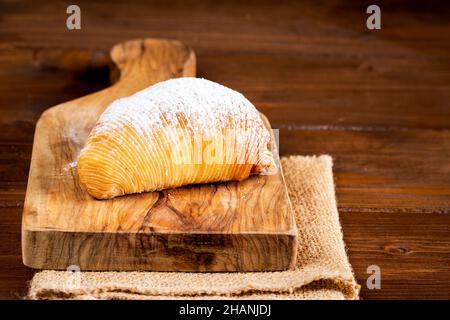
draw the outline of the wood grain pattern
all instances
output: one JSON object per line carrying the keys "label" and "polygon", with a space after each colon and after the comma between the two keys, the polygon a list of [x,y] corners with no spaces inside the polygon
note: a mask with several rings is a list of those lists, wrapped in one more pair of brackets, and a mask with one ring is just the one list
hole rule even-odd
{"label": "wood grain pattern", "polygon": [[[15,299],[23,297],[33,272],[23,265],[20,247],[20,227],[36,120],[46,108],[99,90],[109,85],[108,61],[103,60],[114,43],[138,37],[176,38],[194,48],[199,61],[197,75],[222,83],[243,93],[268,117],[274,128],[280,128],[281,155],[330,153],[333,157],[339,210],[349,256],[362,290],[362,299],[449,299],[448,273],[450,245],[449,232],[450,185],[447,168],[450,121],[450,7],[448,2],[436,0],[376,1],[382,10],[382,30],[370,31],[365,28],[366,8],[373,2],[336,0],[323,2],[289,0],[285,1],[233,0],[222,2],[204,0],[182,1],[137,0],[132,3],[77,0],[83,13],[81,30],[68,31],[65,25],[67,2],[0,1],[0,298]],[[368,275],[365,269],[372,264],[380,265],[382,273],[382,289],[370,291],[365,285]]]}
{"label": "wood grain pattern", "polygon": [[282,154],[314,154],[323,153],[332,154],[335,160],[334,172],[337,184],[338,203],[340,212],[375,212],[398,213],[402,212],[437,213],[446,214],[450,213],[450,187],[449,183],[450,171],[450,132],[446,131],[424,130],[388,130],[376,131],[370,129],[344,130],[337,128],[330,128],[326,130],[313,130],[312,128],[280,130],[280,147]]}
{"label": "wood grain pattern", "polygon": [[[22,234],[23,260],[26,265],[34,268],[65,269],[71,265],[77,265],[83,270],[148,270],[171,271],[254,271],[285,270],[295,263],[296,229],[281,171],[275,176],[255,176],[240,182],[219,183],[186,187],[126,196],[104,201],[93,199],[80,186],[76,169],[71,164],[75,161],[90,131],[105,108],[115,99],[129,95],[154,83],[174,77],[195,75],[195,57],[192,50],[177,42],[147,39],[126,42],[115,46],[110,55],[120,71],[118,81],[111,87],[101,91],[57,106],[45,111],[37,123],[26,198],[24,206]],[[57,53],[46,57],[63,61],[65,56]]]}

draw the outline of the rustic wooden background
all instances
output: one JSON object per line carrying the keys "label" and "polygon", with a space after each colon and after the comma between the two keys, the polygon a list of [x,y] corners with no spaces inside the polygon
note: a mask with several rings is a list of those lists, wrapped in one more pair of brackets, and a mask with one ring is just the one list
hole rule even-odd
{"label": "rustic wooden background", "polygon": [[[197,54],[199,75],[241,91],[267,115],[275,128],[281,128],[281,154],[330,154],[334,157],[337,194],[342,225],[350,259],[362,288],[362,299],[450,298],[450,99],[450,7],[439,1],[376,1],[382,10],[382,30],[370,31],[365,28],[367,1],[279,1],[271,3],[262,1],[228,1],[222,4],[217,1],[141,1],[131,4],[127,1],[108,2],[77,0],[82,12],[82,30],[72,31],[66,29],[66,8],[71,2],[40,2],[0,1],[0,298],[22,298],[34,272],[21,264],[20,226],[35,124],[42,111],[51,106],[96,91],[109,85],[107,52],[114,43],[138,37],[160,37],[178,39],[193,47]],[[367,290],[367,266],[377,264],[382,271],[381,290]]]}

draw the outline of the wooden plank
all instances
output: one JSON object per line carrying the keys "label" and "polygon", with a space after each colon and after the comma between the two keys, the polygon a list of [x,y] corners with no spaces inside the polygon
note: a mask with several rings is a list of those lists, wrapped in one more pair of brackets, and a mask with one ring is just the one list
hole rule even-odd
{"label": "wooden plank", "polygon": [[420,130],[374,130],[369,129],[345,130],[331,128],[322,130],[296,130],[280,129],[280,149],[282,154],[330,154],[335,159],[334,170],[336,180],[338,204],[340,212],[358,211],[377,212],[431,212],[450,213],[450,185],[449,181],[450,171],[450,131]]}
{"label": "wooden plank", "polygon": [[[50,46],[72,50],[74,41],[81,48],[94,51],[93,64],[102,60],[99,49],[107,50],[114,42],[140,35],[177,38],[195,47],[199,57],[199,75],[223,83],[244,93],[266,114],[273,125],[319,125],[423,128],[450,129],[450,49],[448,45],[449,10],[440,10],[433,13],[440,18],[438,25],[434,18],[424,13],[411,27],[412,12],[400,15],[385,14],[383,20],[389,27],[373,36],[365,29],[363,5],[346,5],[338,2],[325,7],[313,4],[291,3],[271,9],[269,4],[240,3],[236,8],[226,3],[211,16],[209,6],[204,3],[195,4],[190,15],[184,13],[185,7],[181,3],[163,4],[136,3],[133,7],[117,3],[108,8],[108,22],[95,3],[80,3],[88,17],[84,21],[86,28],[69,34],[64,24],[60,23],[60,13],[65,12],[64,3],[38,6],[32,4],[24,11],[15,4],[5,4],[6,17],[0,35],[10,40],[5,48],[17,46],[35,50]],[[31,30],[25,32],[26,22],[30,20],[29,12],[45,13],[48,18]],[[72,54],[72,59],[81,59],[80,68],[86,65],[83,55]],[[59,62],[60,68],[68,68],[67,59]],[[240,21],[240,31],[235,33],[236,21]],[[268,18],[273,18],[276,24],[266,24]],[[62,84],[56,78],[54,85],[56,89]],[[385,3],[385,8],[396,7],[390,3]],[[63,93],[73,89],[65,85]],[[202,26],[206,23],[210,24],[207,30]],[[167,18],[163,13],[171,11]]]}
{"label": "wooden plank", "polygon": [[[427,48],[435,53],[448,44],[448,33],[441,32],[448,29],[450,12],[447,5],[441,1],[432,1],[433,4],[424,5],[417,1],[411,1],[408,6],[390,1],[382,1],[378,4],[384,8],[383,23],[384,27],[382,32],[375,37],[365,26],[367,4],[338,1],[325,5],[315,2],[286,1],[275,5],[270,2],[252,1],[242,2],[234,0],[212,5],[207,1],[193,1],[188,5],[182,1],[167,3],[163,1],[135,1],[132,6],[119,2],[111,3],[107,8],[95,1],[78,1],[84,15],[82,29],[69,34],[64,22],[67,4],[63,2],[38,4],[32,2],[26,3],[2,2],[2,10],[5,14],[0,35],[11,44],[73,47],[76,42],[78,47],[91,48],[101,45],[108,48],[116,42],[139,37],[165,37],[176,38],[197,48],[195,50],[228,50],[232,52],[240,52],[249,50],[271,52],[293,52],[297,49],[319,45],[323,47],[346,44],[335,49],[339,50],[372,52],[373,55],[383,53],[385,48],[381,46],[373,48],[366,44],[376,42],[378,37],[386,38],[390,41],[404,41],[402,45],[413,46],[423,49]],[[37,23],[34,15],[46,16]],[[359,44],[357,51],[353,44]]]}
{"label": "wooden plank", "polygon": [[[28,282],[31,278],[34,272],[33,270],[23,265],[20,245],[21,239],[21,214],[23,209],[22,205],[18,206],[4,206],[4,200],[0,198],[0,287],[0,299],[21,299],[26,295],[27,291]],[[24,186],[20,193],[20,198],[24,198]],[[0,193],[3,198],[3,192]]]}
{"label": "wooden plank", "polygon": [[[286,127],[298,125],[323,126],[356,127],[366,126],[378,128],[450,128],[450,66],[442,65],[435,61],[421,60],[414,56],[383,57],[372,59],[333,55],[325,60],[315,55],[260,55],[240,54],[229,57],[227,53],[204,56],[198,72],[202,72],[202,65],[209,73],[205,76],[241,91],[268,117],[274,127]],[[225,63],[217,64],[218,59]]]}
{"label": "wooden plank", "polygon": [[[340,218],[351,263],[354,269],[358,282],[362,287],[362,299],[447,299],[450,295],[450,289],[448,277],[450,270],[450,244],[449,221],[447,214],[432,213],[428,214],[408,212],[346,212],[341,214]],[[366,283],[368,277],[367,268],[371,265],[376,265],[380,267],[381,275],[381,289],[368,289]]]}
{"label": "wooden plank", "polygon": [[[0,117],[0,137],[2,142],[32,143],[34,130],[37,120],[44,110],[50,106],[82,96],[102,89],[109,85],[109,58],[106,52],[94,50],[80,50],[74,49],[62,51],[55,49],[50,50],[38,49],[15,49],[11,50],[0,50],[0,102],[2,113]],[[68,61],[72,61],[71,65]]]}
{"label": "wooden plank", "polygon": [[[440,64],[438,60],[425,60],[413,55],[409,57],[379,58],[371,62],[361,58],[334,56],[327,59],[326,64],[315,55],[265,55],[220,53],[203,55],[198,74],[243,92],[264,113],[275,126],[309,125],[366,126],[381,128],[399,127],[418,128],[450,128],[450,66]],[[6,105],[14,105],[14,113],[6,113],[2,119],[3,125],[13,126],[17,124],[32,126],[30,122],[35,121],[39,113],[47,106],[106,87],[109,81],[108,70],[109,61],[105,58],[103,50],[64,50],[55,48],[46,50],[4,50],[0,78],[8,80],[8,85],[0,89],[0,102]],[[19,98],[24,90],[32,95],[25,100]],[[16,117],[18,111],[21,116],[20,121]],[[62,93],[55,97],[55,90]],[[30,109],[30,104],[37,106]]]}

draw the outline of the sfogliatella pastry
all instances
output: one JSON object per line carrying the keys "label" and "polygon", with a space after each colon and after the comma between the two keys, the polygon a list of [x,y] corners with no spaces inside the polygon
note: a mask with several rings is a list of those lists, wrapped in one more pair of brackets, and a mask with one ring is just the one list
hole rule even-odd
{"label": "sfogliatella pastry", "polygon": [[131,96],[114,101],[103,113],[90,134],[85,146],[79,156],[77,169],[80,181],[91,196],[100,199],[107,199],[126,194],[158,190],[192,184],[246,179],[251,174],[274,174],[277,169],[271,152],[268,148],[271,136],[255,107],[241,94],[221,85],[207,80],[195,78],[179,78],[158,83]]}

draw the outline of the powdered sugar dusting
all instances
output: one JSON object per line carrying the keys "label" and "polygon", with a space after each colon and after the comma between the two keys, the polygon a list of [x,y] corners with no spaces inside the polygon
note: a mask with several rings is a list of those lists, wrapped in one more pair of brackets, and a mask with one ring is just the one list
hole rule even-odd
{"label": "powdered sugar dusting", "polygon": [[[263,127],[263,123],[255,107],[240,93],[214,82],[203,79],[186,77],[168,80],[151,86],[128,97],[114,101],[101,116],[99,123],[94,129],[91,135],[99,134],[127,125],[133,126],[136,131],[145,136],[147,131],[157,126],[179,124],[181,114],[186,120],[186,126],[199,130],[205,136],[221,128],[248,128]],[[267,131],[267,138],[270,136]]]}
{"label": "powdered sugar dusting", "polygon": [[66,171],[69,171],[77,167],[77,161],[73,161],[69,163],[65,166],[64,167],[63,169]]}
{"label": "powdered sugar dusting", "polygon": [[193,78],[179,78],[159,83],[128,97],[114,101],[101,116],[91,133],[85,146],[80,154],[77,168],[80,181],[93,196],[102,199],[130,193],[159,190],[191,184],[245,179],[251,174],[270,174],[276,172],[272,155],[268,148],[270,134],[256,109],[242,94],[208,80]]}

